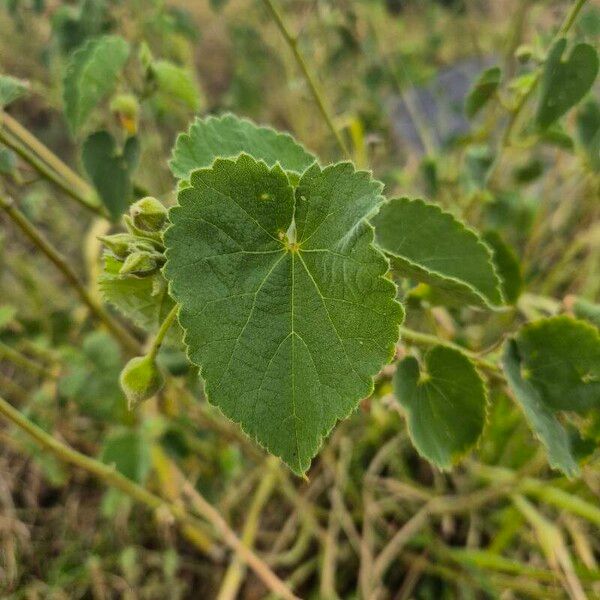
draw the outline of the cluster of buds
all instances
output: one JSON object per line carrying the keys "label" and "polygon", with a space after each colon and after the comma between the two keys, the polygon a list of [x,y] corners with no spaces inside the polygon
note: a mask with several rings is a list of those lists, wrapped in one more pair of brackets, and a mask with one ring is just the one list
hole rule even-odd
{"label": "cluster of buds", "polygon": [[144,277],[156,273],[164,263],[164,247],[162,239],[162,232],[167,223],[167,210],[162,203],[152,197],[145,197],[132,204],[128,215],[123,216],[127,232],[100,237],[109,253],[121,263],[119,274],[139,277]]}

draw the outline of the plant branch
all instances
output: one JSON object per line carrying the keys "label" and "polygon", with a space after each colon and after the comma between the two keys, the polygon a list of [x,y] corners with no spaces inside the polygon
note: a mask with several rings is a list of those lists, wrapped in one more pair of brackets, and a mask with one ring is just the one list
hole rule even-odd
{"label": "plant branch", "polygon": [[1,341],[0,342],[0,358],[5,358],[16,365],[25,369],[36,375],[46,377],[53,379],[54,377],[53,373],[48,369],[34,361],[25,355]]}
{"label": "plant branch", "polygon": [[20,157],[28,163],[41,175],[61,189],[66,194],[86,208],[103,217],[108,218],[108,214],[104,208],[98,201],[97,195],[91,186],[64,163],[53,153],[28,131],[9,115],[5,112],[0,110],[0,141],[17,153]]}
{"label": "plant branch", "polygon": [[263,3],[291,50],[322,116],[335,139],[341,151],[346,158],[350,158],[350,154],[346,145],[341,135],[335,126],[331,115],[325,104],[322,92],[318,88],[315,78],[309,69],[298,47],[298,38],[291,33],[280,12],[274,4],[272,0],[263,0]]}
{"label": "plant branch", "polygon": [[177,316],[179,307],[176,303],[162,323],[153,341],[148,353],[149,357],[155,358],[162,344],[167,333]]}
{"label": "plant branch", "polygon": [[0,196],[0,206],[21,230],[50,261],[54,264],[77,293],[82,301],[89,308],[93,315],[106,325],[128,352],[139,353],[140,345],[134,337],[115,320],[109,314],[90,294],[75,272],[68,263],[65,257],[58,252],[35,226],[15,205],[14,201]]}

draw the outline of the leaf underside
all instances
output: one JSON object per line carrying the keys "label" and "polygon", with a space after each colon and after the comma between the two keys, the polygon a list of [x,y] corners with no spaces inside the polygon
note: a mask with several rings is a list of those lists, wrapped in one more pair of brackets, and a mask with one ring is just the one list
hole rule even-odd
{"label": "leaf underside", "polygon": [[425,356],[427,375],[420,381],[419,365],[415,357],[407,357],[399,364],[394,377],[394,388],[397,399],[407,412],[409,434],[419,453],[441,469],[448,469],[463,455],[476,444],[483,430],[486,419],[486,391],[483,381],[469,358],[457,350],[441,346],[436,346]]}
{"label": "leaf underside", "polygon": [[178,136],[170,163],[171,172],[179,179],[188,179],[193,170],[210,166],[216,158],[236,157],[241,153],[247,153],[271,167],[279,163],[283,170],[301,174],[317,159],[305,149],[288,134],[278,132],[271,128],[259,126],[246,119],[241,119],[231,114],[227,114],[220,117],[209,117],[205,119],[196,119],[187,132]]}
{"label": "leaf underside", "polygon": [[503,300],[500,291],[500,281],[493,264],[491,251],[479,238],[476,233],[467,228],[450,214],[442,211],[438,206],[417,199],[397,198],[383,205],[379,213],[372,221],[375,227],[377,245],[393,258],[392,264],[399,274],[430,285],[435,288],[439,297],[452,304],[469,304],[493,308],[501,304]]}
{"label": "leaf underside", "polygon": [[381,185],[346,162],[322,169],[316,163],[305,172],[295,190],[279,164],[271,168],[244,153],[234,160],[216,159],[212,168],[193,171],[189,187],[179,190],[178,205],[170,211],[171,224],[164,235],[167,261],[163,271],[170,283],[170,293],[180,305],[179,317],[190,360],[201,368],[207,398],[273,454],[280,456],[297,475],[305,472],[321,444],[337,420],[348,415],[373,389],[372,377],[391,359],[404,313],[395,299],[395,285],[384,277],[389,267],[384,256],[372,246],[373,232],[365,218],[381,204]]}

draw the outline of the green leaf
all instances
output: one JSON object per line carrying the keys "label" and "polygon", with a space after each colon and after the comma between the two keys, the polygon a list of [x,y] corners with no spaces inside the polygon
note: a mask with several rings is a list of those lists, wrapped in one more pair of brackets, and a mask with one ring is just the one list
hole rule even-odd
{"label": "green leaf", "polygon": [[550,465],[571,477],[576,476],[579,472],[579,468],[573,456],[571,445],[567,431],[541,397],[539,391],[527,380],[523,377],[520,354],[517,344],[514,340],[510,340],[506,343],[502,361],[503,369],[510,387],[517,402],[520,406],[533,432],[545,448]]}
{"label": "green leaf", "polygon": [[494,95],[500,83],[502,73],[500,67],[492,67],[483,71],[469,92],[465,102],[465,112],[469,118],[473,118]]}
{"label": "green leaf", "polygon": [[536,122],[540,129],[545,129],[563,115],[583,98],[591,88],[598,72],[599,62],[597,53],[593,46],[585,43],[580,43],[574,46],[568,59],[563,61],[562,56],[566,48],[567,40],[562,38],[555,43],[550,50],[545,63],[540,86],[540,96],[536,116]]}
{"label": "green leaf", "polygon": [[469,358],[459,351],[443,346],[435,346],[425,355],[426,373],[420,373],[418,361],[413,357],[407,357],[399,363],[394,378],[395,395],[407,412],[409,433],[412,441],[419,453],[441,469],[448,469],[461,457],[476,444],[484,428],[486,417],[486,391],[483,381]]}
{"label": "green leaf", "polygon": [[129,479],[138,483],[144,483],[150,470],[151,464],[151,459],[150,450],[148,442],[140,432],[133,430],[127,430],[112,434],[106,441],[102,450],[101,459],[105,464],[114,465],[117,471]]}
{"label": "green leaf", "polygon": [[284,170],[300,174],[317,159],[288,134],[278,132],[271,128],[259,126],[246,119],[241,119],[231,114],[227,114],[220,117],[209,117],[205,119],[196,119],[187,133],[178,135],[170,165],[173,174],[179,179],[187,179],[194,169],[210,166],[217,157],[234,157],[243,152],[263,161],[271,168],[278,162]]}
{"label": "green leaf", "polygon": [[502,303],[499,278],[494,269],[491,250],[481,241],[475,232],[437,206],[418,199],[399,198],[390,201],[382,207],[379,213],[373,220],[376,232],[376,243],[393,257],[393,265],[399,274],[429,284],[448,301],[493,307]]}
{"label": "green leaf", "polygon": [[[126,317],[141,329],[148,333],[155,333],[175,304],[167,292],[167,284],[163,277],[160,273],[147,277],[120,276],[119,271],[122,263],[107,254],[105,258],[105,268],[99,279],[99,287],[105,300],[114,306]],[[180,345],[183,333],[178,323],[174,323],[169,330],[165,342],[170,345]]]}
{"label": "green leaf", "polygon": [[132,187],[131,176],[137,165],[140,152],[138,139],[134,137],[128,138],[121,152],[117,149],[115,140],[109,132],[101,131],[92,134],[85,140],[82,150],[82,160],[85,170],[92,181],[113,220],[117,220],[127,209],[132,197]]}
{"label": "green leaf", "polygon": [[235,160],[217,159],[212,168],[193,171],[189,186],[179,191],[178,205],[169,211],[172,224],[164,234],[167,261],[164,270],[173,297],[181,305],[179,317],[191,362],[201,367],[207,398],[273,454],[280,456],[296,474],[305,473],[321,444],[338,419],[345,418],[373,389],[372,377],[392,358],[403,311],[395,299],[395,285],[385,277],[388,267],[385,257],[372,246],[373,230],[365,219],[381,204],[381,185],[364,172],[356,172],[350,163],[341,163],[322,169],[316,163],[303,174],[296,189],[291,186],[287,176],[278,164],[271,168],[244,153]]}
{"label": "green leaf", "polygon": [[589,162],[593,170],[600,171],[600,104],[594,100],[590,100],[584,104],[579,110],[577,116],[577,124],[578,138],[581,145],[587,154]]}
{"label": "green leaf", "polygon": [[483,240],[492,249],[494,263],[501,281],[501,286],[502,294],[506,302],[510,304],[514,304],[521,293],[523,286],[523,277],[520,263],[514,251],[506,243],[495,230],[489,230],[483,234]]}
{"label": "green leaf", "polygon": [[17,310],[15,306],[8,304],[2,304],[0,307],[0,331],[10,325],[15,319],[17,314]]}
{"label": "green leaf", "polygon": [[559,316],[540,320],[526,325],[520,331],[516,338],[519,353],[526,371],[526,378],[539,392],[544,403],[553,410],[559,410],[583,412],[593,407],[600,407],[600,333],[597,328],[583,321],[579,321],[565,316]]}
{"label": "green leaf", "polygon": [[577,318],[588,321],[600,329],[600,304],[590,302],[581,297],[574,298],[573,308],[573,312]]}
{"label": "green leaf", "polygon": [[85,337],[81,350],[70,348],[63,351],[65,358],[66,371],[59,381],[58,388],[60,394],[77,404],[82,413],[97,419],[107,420],[120,419],[124,418],[126,413],[126,401],[119,385],[119,375],[122,367],[120,349],[114,339],[104,332],[94,332]]}
{"label": "green leaf", "polygon": [[151,67],[151,71],[157,83],[159,91],[168,97],[179,101],[192,110],[196,111],[200,109],[201,97],[200,90],[197,82],[190,71],[171,62],[166,60],[157,60],[152,62]]}
{"label": "green leaf", "polygon": [[15,78],[11,76],[0,75],[0,109],[9,105],[27,92],[29,88],[29,82]]}
{"label": "green leaf", "polygon": [[92,111],[100,101],[114,90],[119,75],[129,55],[129,44],[119,36],[111,35],[107,35],[90,39],[73,53],[67,66],[63,82],[63,94],[66,118],[72,131],[76,132],[86,121]]}

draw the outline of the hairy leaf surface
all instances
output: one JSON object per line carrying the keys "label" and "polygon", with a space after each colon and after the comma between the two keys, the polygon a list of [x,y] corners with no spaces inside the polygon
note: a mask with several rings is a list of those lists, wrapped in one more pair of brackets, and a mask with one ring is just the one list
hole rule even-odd
{"label": "hairy leaf surface", "polygon": [[66,117],[70,127],[73,132],[77,131],[85,122],[96,105],[114,89],[119,75],[129,55],[129,44],[121,37],[114,35],[107,35],[91,39],[73,53],[67,66],[63,83],[63,93]]}
{"label": "hairy leaf surface", "polygon": [[269,167],[244,153],[235,160],[217,159],[212,168],[193,171],[189,186],[179,190],[178,205],[170,211],[171,225],[164,234],[167,260],[164,271],[173,297],[180,305],[179,321],[183,327],[190,360],[201,368],[207,398],[273,454],[280,456],[296,474],[305,473],[320,445],[337,420],[348,415],[373,389],[372,378],[392,357],[403,312],[395,297],[395,285],[384,277],[389,267],[384,256],[372,246],[373,232],[366,219],[381,203],[381,185],[346,162],[322,169],[316,163],[303,174],[295,190],[280,165]]}
{"label": "hairy leaf surface", "polygon": [[434,346],[425,357],[426,373],[420,374],[418,361],[413,357],[408,357],[399,363],[394,378],[395,396],[407,411],[409,436],[420,454],[440,468],[449,469],[457,460],[476,444],[483,430],[486,417],[486,391],[483,381],[471,361],[459,351],[442,346]]}
{"label": "hairy leaf surface", "polygon": [[505,375],[516,400],[520,406],[532,430],[546,449],[549,464],[570,476],[576,476],[579,472],[579,468],[573,456],[570,439],[566,430],[546,403],[534,385],[523,377],[521,359],[516,341],[510,340],[506,343],[502,362]]}
{"label": "hairy leaf surface", "polygon": [[399,198],[384,204],[379,213],[373,220],[376,232],[376,242],[382,249],[393,257],[393,265],[399,274],[431,285],[449,301],[467,303],[491,307],[501,304],[500,281],[493,265],[491,251],[479,238],[477,234],[437,206],[417,199]]}
{"label": "hairy leaf surface", "polygon": [[246,119],[241,119],[229,113],[220,117],[209,117],[205,119],[196,119],[187,133],[178,135],[170,165],[173,174],[180,179],[187,179],[193,170],[210,166],[217,157],[234,157],[243,152],[251,155],[258,160],[262,160],[270,167],[279,162],[283,170],[301,174],[317,159],[288,134],[278,132],[271,128],[259,126]]}
{"label": "hairy leaf surface", "polygon": [[580,43],[574,46],[567,60],[562,59],[567,43],[567,39],[563,38],[557,41],[549,51],[544,67],[540,88],[540,97],[536,117],[537,125],[544,130],[559,118],[584,97],[591,88],[598,72],[599,66],[598,54],[593,46],[585,43]]}

